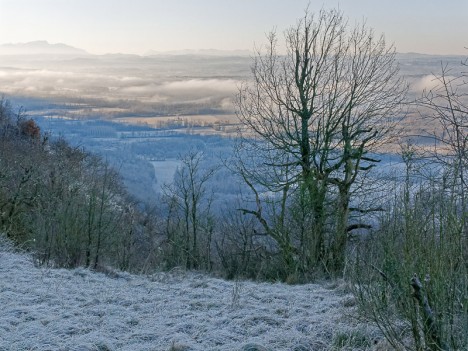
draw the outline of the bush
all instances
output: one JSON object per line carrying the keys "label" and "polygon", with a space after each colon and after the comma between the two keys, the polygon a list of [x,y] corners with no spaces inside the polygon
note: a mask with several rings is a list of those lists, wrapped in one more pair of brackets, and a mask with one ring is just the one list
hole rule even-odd
{"label": "bush", "polygon": [[377,324],[391,345],[398,350],[464,350],[468,348],[468,269],[468,244],[467,229],[468,209],[462,206],[462,201],[452,188],[432,182],[425,182],[414,191],[407,191],[400,196],[396,196],[387,213],[380,218],[379,228],[358,252],[352,277],[355,295],[362,311],[368,318]]}

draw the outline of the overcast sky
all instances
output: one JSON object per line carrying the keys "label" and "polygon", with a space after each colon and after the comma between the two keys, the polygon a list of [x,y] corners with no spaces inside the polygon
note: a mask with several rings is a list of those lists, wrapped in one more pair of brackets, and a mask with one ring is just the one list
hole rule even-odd
{"label": "overcast sky", "polygon": [[[213,49],[229,50],[238,49],[251,49],[265,41],[265,33],[276,27],[280,32],[292,24],[302,15],[309,0],[0,0],[0,43],[11,43],[46,40],[52,43],[65,43],[98,54],[117,52],[142,54],[150,50]],[[468,55],[468,8],[468,0],[364,0],[318,1],[310,0],[310,7],[311,11],[339,6],[352,23],[366,19],[368,25],[378,33],[385,33],[388,42],[394,43],[398,52],[414,52],[440,54],[457,54]]]}

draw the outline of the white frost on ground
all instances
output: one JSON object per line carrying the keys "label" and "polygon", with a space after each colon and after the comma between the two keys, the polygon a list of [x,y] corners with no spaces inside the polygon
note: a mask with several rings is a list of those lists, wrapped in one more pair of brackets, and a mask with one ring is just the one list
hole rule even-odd
{"label": "white frost on ground", "polygon": [[239,350],[247,343],[261,344],[269,350],[328,350],[335,331],[349,329],[353,323],[346,315],[351,308],[345,307],[351,296],[338,291],[312,284],[296,286],[248,282],[230,282],[193,273],[162,273],[149,277],[138,276],[122,273],[116,278],[82,269],[69,270],[36,268],[28,255],[22,255],[0,248],[0,350],[38,350],[89,351],[93,350],[110,351],[169,350],[173,342],[176,350]]}

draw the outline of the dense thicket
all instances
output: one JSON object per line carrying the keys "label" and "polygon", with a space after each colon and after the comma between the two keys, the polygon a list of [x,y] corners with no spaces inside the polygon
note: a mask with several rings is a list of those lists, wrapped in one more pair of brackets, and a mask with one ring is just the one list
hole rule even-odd
{"label": "dense thicket", "polygon": [[467,147],[468,133],[468,94],[464,72],[457,72],[455,67],[450,73],[445,66],[440,75],[434,76],[434,81],[438,83],[432,90],[426,91],[418,102],[418,107],[423,123],[429,126],[426,137],[430,137],[434,145],[414,145],[410,143],[404,146],[401,153],[405,172],[395,179],[396,189],[387,188],[387,193],[394,198],[387,204],[376,229],[358,248],[352,276],[356,296],[365,315],[377,324],[396,350],[466,350],[468,346],[468,211],[466,200],[468,185],[466,181],[468,169]]}
{"label": "dense thicket", "polygon": [[148,251],[143,244],[146,229],[140,224],[142,217],[122,187],[119,176],[101,159],[71,146],[61,139],[54,141],[49,140],[46,135],[42,135],[39,128],[33,120],[27,119],[21,110],[15,112],[8,100],[2,99],[0,103],[0,230],[21,247],[33,251],[38,263],[63,267],[85,266],[95,268],[104,265],[111,265],[124,269],[136,268],[141,260],[135,253],[139,249],[138,256],[145,255]]}

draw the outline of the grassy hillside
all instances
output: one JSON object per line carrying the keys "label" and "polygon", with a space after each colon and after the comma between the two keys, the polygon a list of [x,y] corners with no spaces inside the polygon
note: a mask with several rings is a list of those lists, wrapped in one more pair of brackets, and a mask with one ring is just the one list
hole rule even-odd
{"label": "grassy hillside", "polygon": [[306,350],[366,350],[374,346],[371,329],[359,324],[350,315],[354,310],[352,297],[344,292],[340,284],[292,286],[278,283],[230,282],[200,274],[176,271],[144,277],[118,272],[97,273],[81,268],[72,270],[36,268],[30,255],[13,253],[4,243],[0,243],[0,302],[2,309],[0,320],[0,350],[78,350],[82,351],[103,350],[153,351],[162,350],[223,350],[228,351],[241,350],[243,346],[254,343],[275,351]]}

